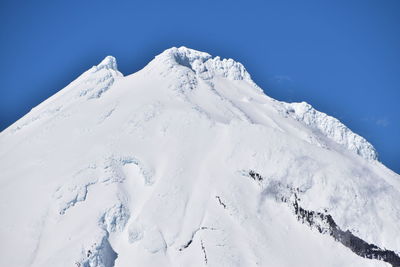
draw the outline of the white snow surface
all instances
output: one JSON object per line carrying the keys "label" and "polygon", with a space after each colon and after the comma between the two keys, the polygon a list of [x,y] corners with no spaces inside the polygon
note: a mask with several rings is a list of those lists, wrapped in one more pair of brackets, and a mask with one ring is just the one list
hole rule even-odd
{"label": "white snow surface", "polygon": [[[206,53],[182,47],[166,50],[138,72],[124,77],[118,70],[115,58],[109,56],[5,130],[0,135],[0,266],[83,266],[87,267],[134,266],[390,266],[381,261],[361,258],[328,235],[320,233],[299,222],[288,205],[276,200],[276,194],[284,194],[276,184],[299,189],[300,205],[306,209],[316,211],[326,210],[343,230],[348,230],[368,242],[400,253],[400,177],[377,161],[377,154],[372,145],[334,118],[315,110],[307,103],[283,103],[268,97],[253,81],[243,65],[231,59],[214,58]],[[260,184],[243,174],[254,170],[265,178]]]}

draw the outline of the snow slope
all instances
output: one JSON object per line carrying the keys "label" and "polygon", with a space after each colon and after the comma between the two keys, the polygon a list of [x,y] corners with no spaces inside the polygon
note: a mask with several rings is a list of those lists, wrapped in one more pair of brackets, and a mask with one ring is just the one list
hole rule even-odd
{"label": "snow slope", "polygon": [[41,104],[0,134],[0,266],[210,266],[391,266],[381,259],[369,259],[359,256],[332,235],[332,228],[325,219],[331,217],[340,229],[382,249],[400,254],[400,177],[377,161],[377,153],[371,144],[335,119],[312,108],[309,104],[279,102],[265,95],[240,63],[181,47],[166,50],[137,73],[124,76],[117,70],[116,60],[110,56],[83,74],[65,88]]}

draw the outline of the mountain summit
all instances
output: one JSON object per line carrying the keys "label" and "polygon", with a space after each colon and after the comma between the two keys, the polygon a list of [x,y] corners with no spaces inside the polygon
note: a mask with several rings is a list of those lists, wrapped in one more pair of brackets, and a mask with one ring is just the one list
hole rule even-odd
{"label": "mountain summit", "polygon": [[108,56],[98,65],[91,68],[66,87],[36,107],[0,134],[0,211],[3,218],[0,222],[1,266],[77,266],[81,267],[148,266],[400,266],[400,177],[379,162],[376,151],[370,143],[334,118],[316,110],[307,103],[286,103],[269,98],[253,81],[243,65],[231,59],[224,59],[184,47],[174,47],[163,52],[137,73],[125,76],[118,71],[115,58]]}

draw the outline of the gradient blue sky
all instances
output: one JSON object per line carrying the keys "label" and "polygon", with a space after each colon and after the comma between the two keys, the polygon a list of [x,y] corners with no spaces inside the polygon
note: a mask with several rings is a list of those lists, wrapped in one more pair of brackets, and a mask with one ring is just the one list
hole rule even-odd
{"label": "gradient blue sky", "polygon": [[211,0],[195,1],[27,1],[1,1],[0,3],[0,52],[2,61],[0,65],[1,90],[0,107],[0,130],[5,128],[25,114],[32,108],[65,86],[83,72],[109,54],[117,58],[120,70],[125,74],[130,74],[140,69],[157,54],[170,47],[182,45],[223,57],[230,57],[244,64],[256,82],[272,97],[286,101],[307,101],[320,110],[338,118],[356,132],[368,139],[378,150],[381,161],[400,174],[400,123],[398,105],[400,98],[400,0],[367,0],[239,1]]}

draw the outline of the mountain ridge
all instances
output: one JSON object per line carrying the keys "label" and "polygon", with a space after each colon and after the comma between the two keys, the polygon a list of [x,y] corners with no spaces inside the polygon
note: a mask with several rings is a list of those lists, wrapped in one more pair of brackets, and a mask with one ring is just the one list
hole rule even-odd
{"label": "mountain ridge", "polygon": [[[178,66],[186,67],[203,80],[211,80],[215,74],[234,80],[245,80],[262,93],[262,89],[255,84],[250,75],[242,64],[231,59],[222,59],[219,57],[212,57],[210,54],[187,48],[183,46],[178,48],[174,47],[166,50],[157,56],[148,64],[166,64],[167,70]],[[358,154],[367,159],[378,160],[378,155],[375,149],[366,139],[352,131],[337,119],[315,109],[309,104],[305,102],[297,103],[290,103],[282,102],[282,112],[318,130],[335,142]],[[99,98],[114,82],[116,78],[123,77],[123,74],[118,71],[116,58],[112,56],[107,56],[97,65],[92,67],[65,88],[65,92],[79,83],[94,83],[89,88],[81,91],[78,96],[86,96],[90,99],[95,98]],[[196,83],[196,78],[189,75],[187,71],[181,76],[188,76],[183,82],[183,86],[190,87]],[[33,109],[34,110],[41,106],[60,93],[61,91]],[[90,92],[93,86],[97,86],[100,84],[101,88],[94,92]],[[93,78],[89,76],[90,74],[98,76]],[[14,130],[19,129],[17,125]]]}

